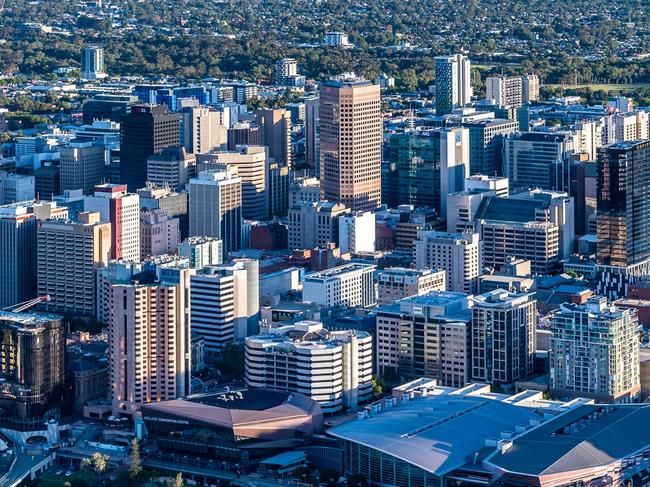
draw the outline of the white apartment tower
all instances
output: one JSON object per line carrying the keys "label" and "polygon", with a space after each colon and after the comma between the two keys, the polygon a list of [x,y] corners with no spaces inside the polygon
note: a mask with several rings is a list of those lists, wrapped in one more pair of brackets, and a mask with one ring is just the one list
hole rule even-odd
{"label": "white apartment tower", "polygon": [[635,310],[614,307],[608,304],[606,297],[591,297],[585,305],[565,303],[553,314],[551,324],[552,333],[550,359],[550,389],[553,396],[565,398],[585,397],[592,398],[599,402],[613,403],[636,401],[640,392],[639,347],[638,320]]}
{"label": "white apartment tower", "polygon": [[107,76],[104,65],[104,49],[100,46],[91,45],[83,47],[81,54],[81,77],[90,80],[95,80],[104,78]]}

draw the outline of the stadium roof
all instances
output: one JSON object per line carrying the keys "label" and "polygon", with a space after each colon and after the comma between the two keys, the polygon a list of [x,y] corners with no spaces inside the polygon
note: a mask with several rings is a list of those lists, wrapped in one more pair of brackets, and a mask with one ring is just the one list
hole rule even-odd
{"label": "stadium roof", "polygon": [[497,451],[486,459],[487,463],[505,471],[531,476],[557,475],[566,472],[599,467],[630,456],[650,446],[650,435],[646,426],[650,423],[650,405],[601,405],[585,404],[552,419],[526,432],[520,437],[515,439],[512,446],[505,451]]}
{"label": "stadium roof", "polygon": [[[436,395],[419,398],[398,405],[365,419],[353,420],[330,429],[328,433],[335,437],[362,445],[380,451],[417,466],[439,477],[466,464],[471,456],[486,447],[486,440],[501,440],[501,433],[516,431],[516,427],[529,427],[530,423],[543,420],[544,413],[562,407],[557,403],[539,401],[530,395],[505,397],[495,394],[483,394],[474,386],[452,392],[445,388],[437,388],[432,392]],[[476,394],[470,388],[477,389]]]}

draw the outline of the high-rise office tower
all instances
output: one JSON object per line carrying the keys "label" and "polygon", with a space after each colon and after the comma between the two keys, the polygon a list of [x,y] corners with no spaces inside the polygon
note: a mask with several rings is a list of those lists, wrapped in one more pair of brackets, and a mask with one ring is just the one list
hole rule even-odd
{"label": "high-rise office tower", "polygon": [[182,190],[185,186],[190,178],[195,175],[196,167],[196,158],[194,154],[188,152],[182,147],[166,147],[158,154],[151,155],[147,159],[147,181],[157,186],[162,187],[167,186],[173,190],[178,191]]}
{"label": "high-rise office tower", "polygon": [[446,287],[446,278],[444,270],[418,269],[420,270],[396,267],[382,269],[378,274],[377,280],[378,305],[388,305],[398,300],[412,296],[425,295],[435,291],[444,291]]}
{"label": "high-rise office tower", "polygon": [[494,100],[495,104],[499,106],[511,106],[516,108],[522,105],[522,99],[523,91],[522,87],[523,81],[521,76],[491,76],[486,78],[486,98],[489,100]]}
{"label": "high-rise office tower", "polygon": [[471,333],[472,337],[472,380],[492,384],[512,384],[517,381],[525,379],[532,374],[536,347],[536,322],[537,306],[532,294],[515,294],[502,289],[497,289],[473,298]]}
{"label": "high-rise office tower", "polygon": [[5,171],[0,171],[0,204],[12,204],[18,202],[35,200],[35,177],[33,176],[8,173]]}
{"label": "high-rise office tower", "polygon": [[311,249],[331,243],[338,243],[339,229],[338,218],[350,212],[344,205],[325,201],[314,202],[298,201],[288,212],[288,243],[290,249]]}
{"label": "high-rise office tower", "polygon": [[99,213],[83,212],[78,214],[78,222],[60,219],[41,221],[37,223],[37,285],[38,295],[49,295],[51,300],[42,304],[47,311],[73,315],[96,316],[96,269],[109,263],[111,252],[111,224],[101,223]]}
{"label": "high-rise office tower", "polygon": [[[574,224],[574,199],[563,193],[557,193],[539,190],[533,190],[514,195],[508,198],[497,197],[487,192],[466,192],[452,196],[453,206],[458,209],[457,215],[449,215],[449,221],[455,221],[457,225],[467,218],[470,227],[480,234],[483,247],[482,263],[499,269],[512,257],[530,260],[533,272],[537,274],[550,274],[556,271],[559,261],[568,258],[573,252],[575,235]],[[466,199],[465,203],[459,204],[460,199]]]}
{"label": "high-rise office tower", "polygon": [[238,145],[259,146],[263,145],[263,128],[259,124],[247,121],[240,122],[236,122],[227,132],[227,150],[234,150]]}
{"label": "high-rise office tower", "polygon": [[370,400],[372,396],[371,380],[372,376],[373,353],[372,336],[365,331],[351,330],[329,331],[320,322],[302,321],[297,323],[276,328],[269,328],[268,333],[245,338],[246,384],[253,388],[263,388],[306,393],[319,402],[324,413],[332,414],[347,408],[353,411],[361,404]]}
{"label": "high-rise office tower", "polygon": [[504,175],[508,177],[512,188],[537,188],[558,191],[567,191],[569,183],[569,165],[571,156],[575,153],[575,138],[570,131],[562,132],[557,132],[521,132],[510,134],[504,141],[503,164]]}
{"label": "high-rise office tower", "polygon": [[446,290],[474,294],[478,288],[478,277],[482,269],[481,248],[481,242],[478,234],[467,233],[465,234],[434,231],[420,231],[414,243],[416,268],[421,269],[426,268],[446,270]]}
{"label": "high-rise office tower", "polygon": [[135,105],[131,107],[131,113],[121,119],[120,166],[120,182],[128,185],[130,191],[135,191],[145,186],[147,175],[147,158],[152,155],[158,154],[166,147],[178,147],[180,143],[180,117],[178,113],[169,113],[166,105]]}
{"label": "high-rise office tower", "polygon": [[142,209],[140,215],[141,259],[143,260],[149,257],[175,253],[180,242],[180,223],[178,218],[171,217],[163,211],[159,209]]}
{"label": "high-rise office tower", "polygon": [[470,169],[470,174],[481,174],[489,176],[501,175],[503,172],[503,147],[506,136],[518,130],[518,122],[513,120],[501,119],[490,119],[464,123],[463,126],[469,130],[469,139],[470,153],[469,157]]}
{"label": "high-rise office tower", "polygon": [[224,254],[239,249],[241,244],[242,206],[242,182],[241,178],[228,171],[203,171],[198,174],[197,178],[190,180],[189,186],[190,202],[189,206],[190,230],[190,236],[203,236],[219,238],[223,241]]}
{"label": "high-rise office tower", "polygon": [[290,168],[286,166],[282,166],[274,162],[269,162],[267,170],[267,199],[269,218],[278,217],[286,217],[289,204],[289,190]]}
{"label": "high-rise office tower", "polygon": [[297,61],[292,58],[285,58],[278,60],[275,64],[275,75],[276,83],[282,85],[287,85],[287,80],[290,76],[294,76],[298,74],[298,68]]}
{"label": "high-rise office tower", "polygon": [[180,129],[180,143],[189,153],[203,153],[220,147],[227,143],[227,128],[221,123],[221,113],[209,107],[195,106],[197,107],[186,107],[181,110]]}
{"label": "high-rise office tower", "polygon": [[229,264],[207,267],[191,278],[191,310],[192,330],[204,337],[206,356],[210,359],[217,359],[226,344],[236,339],[240,339],[259,333],[259,262],[251,259],[241,259]]}
{"label": "high-rise office tower", "polygon": [[540,82],[539,77],[535,74],[529,74],[522,77],[522,99],[523,103],[533,102],[539,99],[539,92]]}
{"label": "high-rise office tower", "polygon": [[10,306],[34,298],[36,294],[36,221],[59,218],[67,219],[68,213],[66,208],[59,208],[56,203],[52,202],[37,203],[33,202],[23,202],[0,206],[0,308]]}
{"label": "high-rise office tower", "polygon": [[105,146],[88,142],[71,142],[69,146],[60,148],[60,165],[61,191],[69,190],[82,189],[85,194],[92,194],[93,190],[96,185],[101,184],[105,176]]}
{"label": "high-rise office tower", "polygon": [[190,269],[181,270],[180,282],[176,285],[168,284],[153,285],[147,284],[118,284],[110,287],[109,358],[109,383],[114,414],[132,414],[141,404],[174,399],[189,394],[191,361],[191,340],[189,323],[185,311],[189,304],[185,302],[188,292]]}
{"label": "high-rise office tower", "polygon": [[128,193],[126,185],[108,184],[95,186],[94,195],[85,197],[83,208],[87,211],[99,212],[101,222],[111,224],[111,259],[122,259],[140,262],[140,212],[139,195]]}
{"label": "high-rise office tower", "polygon": [[639,398],[640,386],[638,318],[635,310],[619,308],[609,305],[605,297],[596,296],[591,298],[583,305],[568,303],[560,305],[560,309],[554,312],[551,323],[552,334],[550,356],[550,390],[553,395],[559,398],[589,397],[599,402],[632,402]]}
{"label": "high-rise office tower", "polygon": [[451,56],[439,56],[435,58],[436,86],[436,115],[443,115],[451,113],[455,107],[462,107],[470,103],[472,94],[470,61],[465,55],[458,54]]}
{"label": "high-rise office tower", "polygon": [[136,96],[130,95],[98,94],[86,100],[83,105],[83,123],[90,126],[95,121],[99,121],[110,120],[118,122],[129,113],[133,104],[137,103],[138,99]]}
{"label": "high-rise office tower", "polygon": [[319,96],[312,95],[305,98],[305,156],[306,164],[312,169],[314,176],[319,177],[320,173],[319,132]]}
{"label": "high-rise office tower", "polygon": [[269,157],[279,164],[283,166],[291,167],[292,159],[291,133],[292,127],[290,112],[284,109],[257,109],[254,113],[255,119],[262,128],[263,132],[263,145],[268,146]]}
{"label": "high-rise office tower", "polygon": [[611,298],[619,297],[625,293],[627,285],[639,276],[650,273],[650,141],[635,141],[633,142],[622,142],[599,149],[597,165],[597,260],[600,268],[597,291]]}
{"label": "high-rise office tower", "polygon": [[391,160],[396,164],[398,183],[398,204],[408,204],[416,207],[423,206],[433,207],[441,215],[446,214],[447,194],[464,190],[464,179],[469,176],[470,145],[469,140],[469,131],[464,128],[438,128],[430,130],[405,132],[391,136]]}
{"label": "high-rise office tower", "polygon": [[411,378],[429,377],[437,380],[440,385],[448,387],[462,387],[471,381],[471,343],[470,332],[471,326],[470,297],[464,293],[441,291],[433,291],[420,296],[413,296],[381,306],[377,310],[377,360],[378,372],[382,374],[392,372],[399,376]]}
{"label": "high-rise office tower", "polygon": [[[268,161],[266,149],[262,146],[238,146],[235,150],[215,152],[210,154],[212,162],[226,167],[241,179],[242,201],[242,218],[253,220],[265,220],[269,218],[267,179],[268,167]],[[203,167],[209,168],[211,164],[199,164]]]}
{"label": "high-rise office tower", "polygon": [[62,194],[60,186],[60,171],[59,166],[52,164],[44,165],[34,171],[35,187],[35,195],[37,199],[41,199],[45,201],[52,201],[55,196]]}
{"label": "high-rise office tower", "polygon": [[105,71],[104,60],[104,51],[101,46],[93,45],[89,45],[82,48],[81,57],[81,77],[86,79],[93,80],[105,78],[107,75]]}
{"label": "high-rise office tower", "polygon": [[0,360],[3,382],[0,391],[0,406],[3,410],[3,427],[19,430],[29,431],[42,430],[44,422],[50,419],[48,412],[59,408],[63,400],[65,372],[64,364],[65,348],[65,332],[61,317],[57,315],[28,312],[16,313],[0,311],[0,333],[2,340]]}
{"label": "high-rise office tower", "polygon": [[343,204],[354,211],[374,210],[381,205],[381,151],[383,135],[379,85],[357,78],[341,78],[324,83],[320,89],[319,121],[320,125],[320,162],[321,188],[324,199]]}
{"label": "high-rise office tower", "polygon": [[149,184],[145,188],[138,189],[138,194],[140,198],[140,208],[156,209],[159,208],[172,218],[178,218],[180,223],[181,238],[188,236],[189,230],[188,197],[188,192],[176,192],[167,187],[159,187]]}

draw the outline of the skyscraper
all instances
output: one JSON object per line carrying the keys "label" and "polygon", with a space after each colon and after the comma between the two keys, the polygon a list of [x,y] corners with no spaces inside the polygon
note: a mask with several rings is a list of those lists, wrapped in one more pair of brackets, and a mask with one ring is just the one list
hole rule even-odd
{"label": "skyscraper", "polygon": [[87,211],[99,212],[101,222],[111,223],[111,258],[129,260],[140,262],[140,218],[139,195],[128,193],[126,185],[108,184],[95,186],[94,195],[85,197],[83,208]]}
{"label": "skyscraper", "polygon": [[503,172],[503,147],[506,136],[518,130],[518,122],[513,120],[501,119],[490,119],[464,123],[463,126],[469,130],[469,138],[470,154],[469,158],[470,168],[470,174],[481,174],[489,176],[501,175]]}
{"label": "skyscraper", "polygon": [[128,185],[129,191],[136,191],[145,186],[147,175],[147,158],[152,155],[158,154],[166,147],[178,147],[180,143],[180,119],[178,113],[169,113],[167,107],[163,105],[136,105],[131,108],[131,113],[123,117],[121,121],[120,166],[120,182]]}
{"label": "skyscraper", "polygon": [[105,146],[88,142],[71,142],[69,146],[60,148],[60,167],[61,191],[78,189],[82,189],[85,194],[92,194],[93,190],[96,185],[101,184],[105,176]]}
{"label": "skyscraper", "polygon": [[470,103],[472,94],[470,62],[468,58],[461,54],[450,56],[439,56],[435,58],[436,86],[436,115],[443,115],[451,113],[455,108],[464,106]]}
{"label": "skyscraper", "polygon": [[195,155],[189,152],[183,147],[166,147],[158,154],[150,155],[147,159],[147,181],[157,186],[162,187],[166,186],[175,191],[179,191],[183,189],[187,183],[190,177],[194,176],[196,169],[196,159]]}
{"label": "skyscraper", "polygon": [[23,202],[0,206],[0,308],[10,306],[34,298],[36,294],[36,229],[37,221],[58,218],[67,219],[68,213],[66,208],[59,208],[55,202]]}
{"label": "skyscraper", "polygon": [[562,304],[552,317],[551,328],[552,332],[550,358],[550,392],[559,398],[589,397],[599,402],[628,402],[636,400],[639,394],[640,388],[638,321],[635,310],[619,308],[609,306],[605,297],[596,296],[591,298],[583,305],[568,303]]}
{"label": "skyscraper", "polygon": [[101,46],[93,45],[88,45],[83,48],[81,54],[81,77],[86,79],[93,80],[105,78],[107,76],[104,65],[104,51]]}
{"label": "skyscraper", "polygon": [[319,116],[319,96],[310,96],[305,98],[305,157],[307,165],[312,169],[316,177],[320,177],[320,168],[319,133],[320,129]]}
{"label": "skyscraper", "polygon": [[511,188],[538,188],[557,191],[567,191],[569,184],[569,170],[570,156],[576,152],[574,136],[568,131],[556,132],[534,132],[512,133],[504,140],[503,163],[504,175],[509,178]]}
{"label": "skyscraper", "polygon": [[[268,161],[266,149],[262,146],[238,146],[235,150],[210,153],[211,162],[224,166],[235,174],[241,179],[242,199],[242,217],[251,220],[265,220],[269,218],[268,193],[267,183],[268,177]],[[209,168],[212,164],[199,164],[203,167]]]}
{"label": "skyscraper", "polygon": [[622,142],[599,150],[597,179],[598,259],[600,263],[618,266],[626,266],[640,263],[650,258],[650,142]]}
{"label": "skyscraper", "polygon": [[225,254],[231,251],[239,249],[241,244],[242,204],[242,179],[227,171],[204,171],[199,173],[197,178],[192,179],[189,184],[190,202],[189,206],[190,230],[190,236],[203,236],[219,238],[223,241],[223,249]]}
{"label": "skyscraper", "polygon": [[60,407],[63,398],[65,371],[64,366],[65,344],[65,332],[61,316],[48,314],[27,312],[19,313],[0,311],[0,333],[2,340],[0,360],[3,382],[0,391],[0,406],[3,410],[3,426],[12,429],[31,431],[42,429],[44,421],[48,420],[47,412]]}
{"label": "skyscraper", "polygon": [[111,225],[107,223],[100,223],[100,213],[83,212],[78,215],[79,223],[63,219],[40,221],[37,226],[37,283],[38,295],[49,295],[51,300],[43,304],[46,310],[75,315],[96,316],[96,269],[105,265],[109,262],[111,251]]}
{"label": "skyscraper", "polygon": [[502,289],[498,289],[473,298],[471,336],[472,334],[472,379],[479,382],[494,384],[511,384],[519,380],[523,380],[533,372],[533,363],[536,346],[536,320],[537,306],[532,294],[515,294]]}
{"label": "skyscraper", "polygon": [[269,157],[282,166],[290,167],[292,162],[291,132],[292,128],[291,117],[290,112],[284,109],[258,109],[253,113],[258,124],[262,127],[263,133],[263,145],[268,146]]}
{"label": "skyscraper", "polygon": [[631,141],[618,143],[599,149],[597,166],[597,260],[600,268],[597,291],[611,298],[615,298],[625,293],[627,285],[639,276],[650,272],[650,141]]}
{"label": "skyscraper", "polygon": [[319,115],[320,123],[320,135],[321,185],[323,197],[328,200],[343,204],[354,211],[361,210],[373,210],[381,204],[381,152],[383,131],[380,107],[380,86],[355,77],[342,77],[326,82],[321,86]]}
{"label": "skyscraper", "polygon": [[398,191],[398,204],[408,204],[416,207],[423,206],[433,207],[441,216],[446,214],[447,194],[464,190],[464,179],[469,176],[469,131],[463,128],[438,128],[429,130],[413,131],[391,136],[391,161],[397,165]]}
{"label": "skyscraper", "polygon": [[186,107],[181,110],[181,116],[180,143],[189,153],[203,153],[218,148],[227,142],[227,128],[221,122],[221,113],[210,107]]}
{"label": "skyscraper", "polygon": [[132,414],[137,407],[145,403],[174,399],[189,394],[191,359],[191,348],[190,329],[185,310],[190,305],[184,301],[188,295],[189,278],[193,270],[181,270],[180,282],[176,285],[166,284],[155,285],[147,284],[118,284],[110,287],[109,358],[109,381],[114,414]]}
{"label": "skyscraper", "polygon": [[450,233],[435,231],[418,231],[418,238],[414,241],[416,268],[444,269],[446,274],[446,290],[474,294],[478,288],[478,278],[482,266],[481,251],[481,242],[478,234],[466,233]]}

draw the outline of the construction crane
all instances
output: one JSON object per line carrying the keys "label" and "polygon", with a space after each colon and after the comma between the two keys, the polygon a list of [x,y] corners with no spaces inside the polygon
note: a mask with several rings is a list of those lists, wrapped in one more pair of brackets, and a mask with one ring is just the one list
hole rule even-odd
{"label": "construction crane", "polygon": [[17,313],[27,310],[43,302],[47,302],[51,300],[50,295],[43,295],[36,298],[12,305],[8,307],[2,308],[2,311]]}

